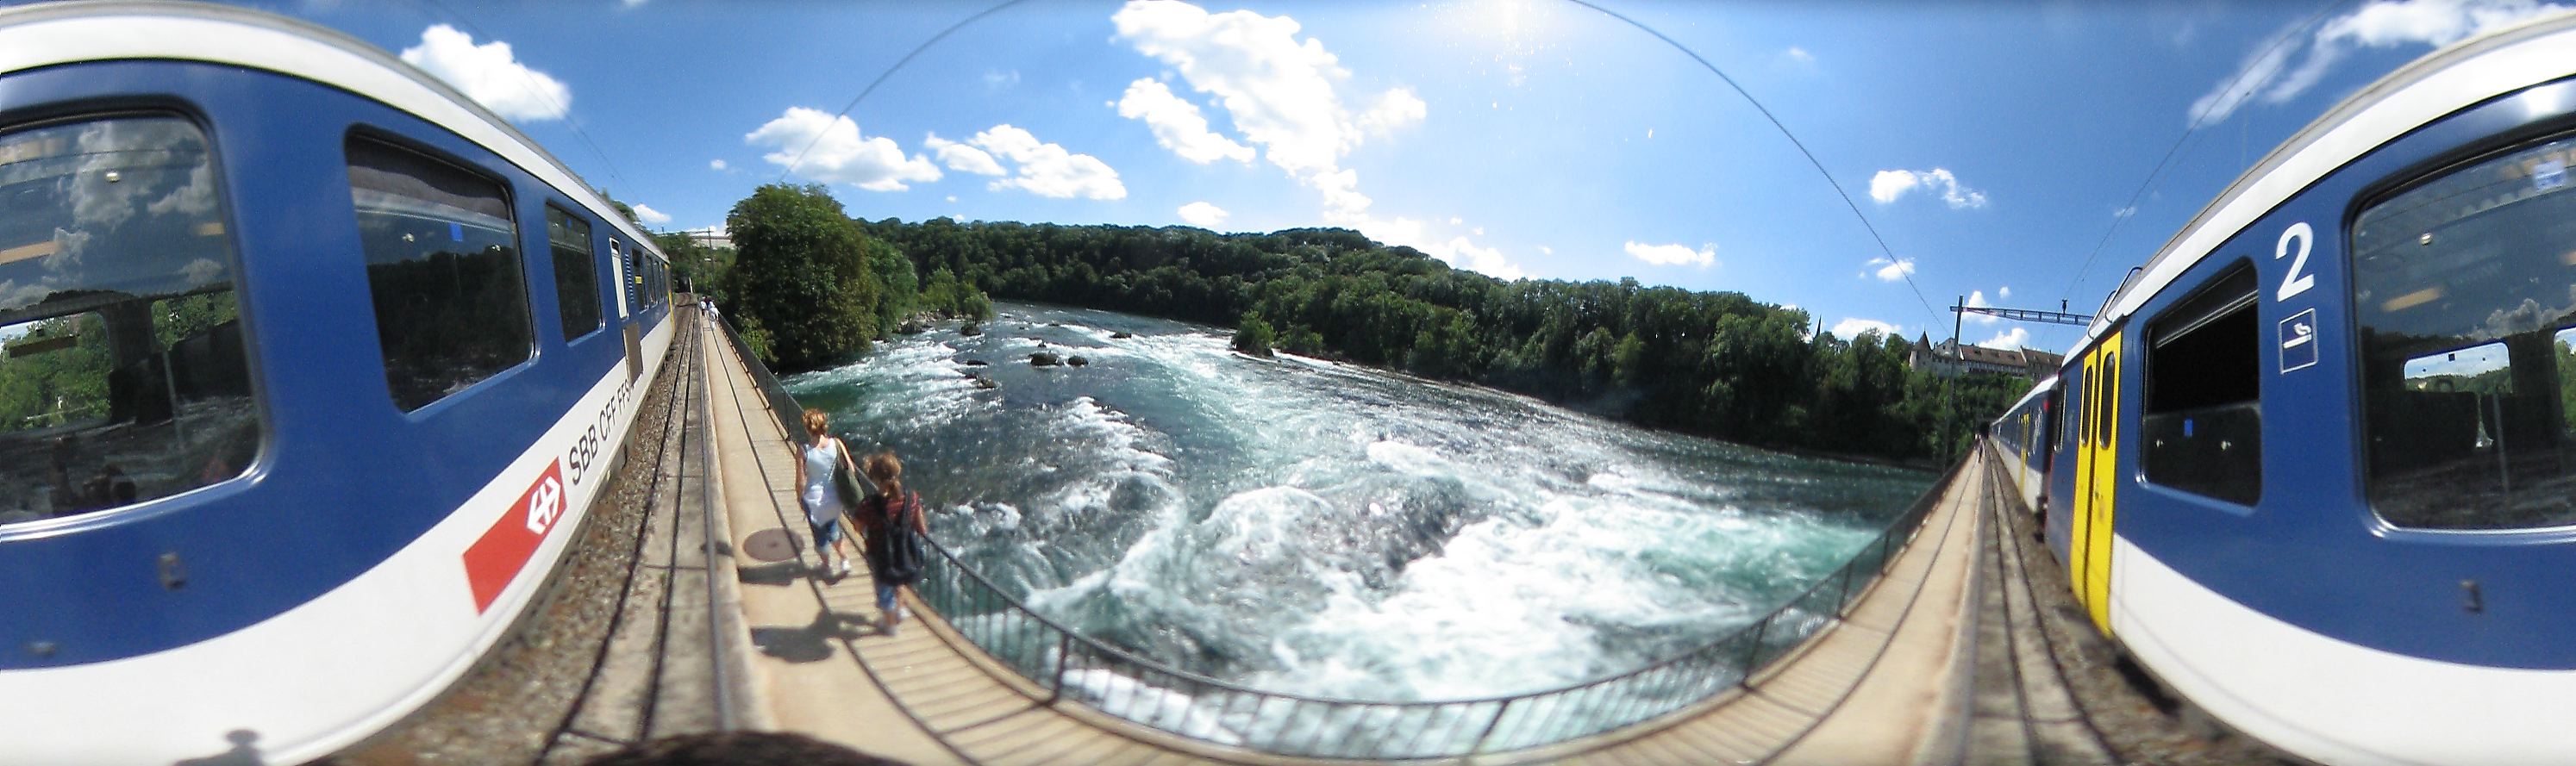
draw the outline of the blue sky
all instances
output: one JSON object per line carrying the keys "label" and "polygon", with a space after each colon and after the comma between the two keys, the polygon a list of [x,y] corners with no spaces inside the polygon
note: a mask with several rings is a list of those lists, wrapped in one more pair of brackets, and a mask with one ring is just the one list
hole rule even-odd
{"label": "blue sky", "polygon": [[[986,15],[924,50],[842,118],[834,114],[917,47],[990,3],[405,0],[250,4],[334,27],[406,56],[514,121],[584,176],[671,229],[713,226],[753,187],[782,179],[825,183],[855,216],[1202,226],[1231,232],[1342,225],[1504,278],[1620,279],[1745,294],[1811,311],[1819,328],[1850,336],[1869,326],[1946,337],[1951,300],[2086,312],[2235,176],[2336,101],[2436,46],[2557,8],[2533,2],[2113,3],[1598,3],[1657,30],[1721,68],[1793,132],[1884,238],[1886,253],[1809,159],[1727,83],[1655,36],[1590,8],[1556,0],[1469,0],[1398,5],[1352,2],[1135,3],[1028,0]],[[1969,319],[1967,341],[2063,350],[2077,330]],[[2146,196],[2130,201],[2177,140],[2183,147]]]}

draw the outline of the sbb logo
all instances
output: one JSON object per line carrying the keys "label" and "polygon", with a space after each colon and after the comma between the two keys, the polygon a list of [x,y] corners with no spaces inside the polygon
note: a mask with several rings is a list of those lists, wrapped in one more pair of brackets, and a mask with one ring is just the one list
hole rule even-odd
{"label": "sbb logo", "polygon": [[477,613],[485,611],[526,566],[535,552],[568,510],[569,500],[560,460],[551,463],[514,502],[463,554],[462,561]]}
{"label": "sbb logo", "polygon": [[534,534],[543,535],[561,515],[565,508],[564,487],[558,476],[551,472],[541,478],[524,499],[527,529]]}

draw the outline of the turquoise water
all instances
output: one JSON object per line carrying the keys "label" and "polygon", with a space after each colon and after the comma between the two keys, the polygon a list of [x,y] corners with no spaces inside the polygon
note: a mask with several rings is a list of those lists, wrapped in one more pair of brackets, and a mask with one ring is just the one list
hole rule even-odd
{"label": "turquoise water", "polygon": [[[856,450],[894,449],[906,460],[908,481],[934,508],[933,535],[1038,610],[1091,635],[1194,672],[1281,692],[1380,700],[1452,699],[1534,691],[1632,668],[1743,626],[1832,570],[1933,481],[1930,473],[1802,458],[1609,422],[1521,397],[1291,356],[1269,361],[1234,354],[1218,329],[1091,310],[1005,304],[981,337],[962,337],[953,323],[890,342],[854,365],[791,377],[786,385],[805,405],[826,409]],[[1032,368],[1030,353],[1085,356],[1087,367]]]}

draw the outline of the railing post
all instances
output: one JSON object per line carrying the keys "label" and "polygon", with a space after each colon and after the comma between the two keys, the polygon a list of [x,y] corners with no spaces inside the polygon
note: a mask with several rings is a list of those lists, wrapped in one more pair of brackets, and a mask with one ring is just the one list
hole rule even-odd
{"label": "railing post", "polygon": [[1496,712],[1468,752],[1469,755],[1483,754],[1488,744],[1488,740],[1498,727],[1500,721],[1517,701],[1528,697],[1515,697],[1504,701],[1498,708]]}
{"label": "railing post", "polygon": [[1069,651],[1069,638],[1070,634],[1059,631],[1057,666],[1048,701],[1051,704],[1060,699],[1070,660]]}
{"label": "railing post", "polygon": [[1746,654],[1739,685],[1749,689],[1751,678],[1754,673],[1764,639],[1773,617],[1767,616],[1757,623]]}
{"label": "railing post", "polygon": [[1837,617],[1845,615],[1851,602],[1851,596],[1850,589],[1852,577],[1856,567],[1850,565],[1850,562],[1846,562],[1842,569],[1841,583],[1838,590],[1837,606],[1835,612]]}

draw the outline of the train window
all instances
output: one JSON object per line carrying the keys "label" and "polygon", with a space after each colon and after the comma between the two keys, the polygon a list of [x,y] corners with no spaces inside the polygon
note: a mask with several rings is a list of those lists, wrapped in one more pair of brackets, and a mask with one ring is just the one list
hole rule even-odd
{"label": "train window", "polygon": [[189,120],[163,116],[130,116],[48,125],[0,134],[0,267],[0,456],[0,524],[106,510],[233,478],[248,468],[263,434],[240,330],[221,191],[204,134]]}
{"label": "train window", "polygon": [[2563,137],[2451,169],[2366,207],[2352,224],[2353,291],[2360,355],[2368,496],[2376,513],[2394,526],[2437,529],[2518,529],[2576,524],[2576,436],[2569,427],[2576,369],[2576,202],[2566,169],[2576,137]]}
{"label": "train window", "polygon": [[622,280],[622,288],[625,292],[628,305],[639,311],[645,308],[642,302],[639,287],[642,279],[641,264],[641,246],[624,248],[625,272],[626,278]]}
{"label": "train window", "polygon": [[397,406],[412,412],[530,359],[533,351],[532,319],[511,209],[502,184],[449,163],[355,136],[347,144],[350,178],[389,389]]}
{"label": "train window", "polygon": [[2100,380],[2095,387],[2100,396],[2095,406],[2096,420],[2093,432],[2097,447],[2111,447],[2114,433],[2114,420],[2117,410],[2116,391],[2119,377],[2118,352],[2114,350],[2104,354],[2098,368]]}
{"label": "train window", "polygon": [[547,205],[548,235],[564,337],[568,341],[602,328],[595,260],[592,255],[591,227],[587,221],[553,206]]}
{"label": "train window", "polygon": [[2260,330],[2255,311],[2257,279],[2250,262],[2237,265],[2149,323],[2144,398],[2141,421],[2142,469],[2149,483],[2251,506],[2261,495]]}

